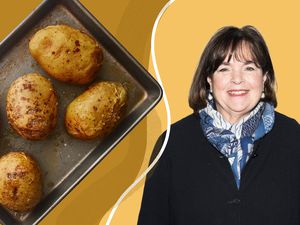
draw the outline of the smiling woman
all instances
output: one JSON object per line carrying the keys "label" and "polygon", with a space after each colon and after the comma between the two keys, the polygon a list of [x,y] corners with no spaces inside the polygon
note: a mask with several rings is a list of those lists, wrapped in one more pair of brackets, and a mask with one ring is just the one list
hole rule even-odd
{"label": "smiling woman", "polygon": [[[240,28],[229,26],[221,29],[213,36],[206,46],[202,55],[190,89],[189,103],[194,113],[172,125],[169,141],[162,157],[146,181],[138,225],[171,225],[180,224],[197,225],[201,224],[210,225],[233,225],[237,224],[252,225],[283,225],[287,224],[300,225],[300,141],[300,126],[295,120],[275,111],[277,104],[275,89],[275,77],[272,63],[267,46],[261,34],[253,26],[247,26]],[[162,135],[157,145],[158,147],[165,136]]]}
{"label": "smiling woman", "polygon": [[[212,76],[207,78],[207,80],[211,88],[211,92],[214,96],[217,110],[231,123],[235,123],[242,117],[249,113],[252,108],[256,105],[263,93],[263,88],[265,80],[267,75],[264,75],[260,67],[255,65],[254,61],[248,61],[244,60],[240,63],[235,57],[231,57],[230,61],[227,63],[222,63]],[[249,49],[242,53],[249,54]],[[230,58],[228,55],[227,58]]]}
{"label": "smiling woman", "polygon": [[[214,95],[217,111],[221,113],[225,118],[228,121],[233,124],[237,122],[241,118],[249,113],[254,107],[260,99],[264,94],[263,88],[266,80],[266,75],[263,74],[260,66],[256,66],[254,61],[250,60],[243,59],[242,61],[238,61],[234,56],[230,60],[226,59],[225,60],[214,73],[211,77],[208,77],[207,80],[211,88],[210,93]],[[249,54],[250,49],[246,49],[241,53]],[[228,55],[227,58],[231,58]],[[225,61],[229,61],[228,63]]]}

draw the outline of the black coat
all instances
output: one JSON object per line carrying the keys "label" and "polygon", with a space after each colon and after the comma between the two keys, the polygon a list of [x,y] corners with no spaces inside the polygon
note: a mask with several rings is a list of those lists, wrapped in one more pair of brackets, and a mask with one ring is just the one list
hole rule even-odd
{"label": "black coat", "polygon": [[276,112],[274,126],[272,130],[261,139],[254,143],[254,150],[251,157],[242,171],[240,188],[238,191],[228,159],[212,146],[204,136],[200,125],[199,116],[193,114],[172,125],[169,141],[162,157],[146,181],[139,218],[138,225],[300,225],[300,126],[296,121]]}

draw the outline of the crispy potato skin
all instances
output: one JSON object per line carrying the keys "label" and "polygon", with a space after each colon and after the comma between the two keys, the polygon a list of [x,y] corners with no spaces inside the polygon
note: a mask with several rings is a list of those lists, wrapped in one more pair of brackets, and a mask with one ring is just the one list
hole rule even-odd
{"label": "crispy potato skin", "polygon": [[7,98],[6,108],[8,120],[9,122],[16,132],[24,138],[31,140],[39,140],[46,137],[56,125],[57,119],[57,107],[58,103],[56,93],[50,81],[40,75],[35,73],[31,73],[18,78],[13,82],[8,91]]}
{"label": "crispy potato skin", "polygon": [[86,84],[92,81],[95,77],[95,73],[101,66],[103,59],[103,54],[99,45],[92,37],[81,31],[65,25],[57,25],[53,26],[49,26],[36,32],[29,42],[29,49],[32,56],[47,73],[58,80],[75,84]]}
{"label": "crispy potato skin", "polygon": [[65,123],[68,133],[79,139],[93,139],[98,137],[100,138],[109,134],[117,125],[123,113],[126,106],[127,98],[127,91],[121,84],[114,82],[98,82],[93,85],[75,99],[68,105],[65,119]]}
{"label": "crispy potato skin", "polygon": [[5,207],[11,210],[22,212],[30,210],[40,201],[42,194],[42,182],[41,173],[38,164],[28,155],[23,152],[11,152],[4,155],[0,158],[0,203]]}

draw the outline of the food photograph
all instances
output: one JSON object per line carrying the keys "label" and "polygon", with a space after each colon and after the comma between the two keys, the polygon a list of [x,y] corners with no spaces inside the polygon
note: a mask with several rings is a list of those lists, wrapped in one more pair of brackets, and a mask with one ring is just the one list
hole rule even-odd
{"label": "food photograph", "polygon": [[[300,109],[298,102],[299,76],[297,71],[300,31],[299,27],[300,15],[297,11],[300,6],[296,1],[272,3],[255,0],[251,3],[232,0],[228,2],[206,2],[194,0],[114,0],[110,1],[70,0],[12,0],[1,3],[0,19],[0,225],[130,225],[217,224],[232,225],[234,210],[238,207],[253,207],[255,214],[242,214],[252,219],[263,218],[263,225],[275,220],[278,225],[299,224],[300,218],[296,211],[299,207],[289,207],[300,195],[296,190],[300,182],[287,186],[284,182],[294,180],[300,174],[298,170],[292,171],[290,162],[299,162],[297,150],[299,143],[294,137],[299,135]],[[254,161],[275,159],[282,164],[272,168],[261,166],[258,175],[268,171],[271,175],[261,181],[265,186],[246,188],[241,169],[217,151],[219,145],[210,140],[209,131],[201,128],[207,125],[202,118],[184,131],[180,130],[187,118],[206,116],[208,104],[219,111],[227,125],[221,106],[224,102],[231,106],[237,100],[229,101],[223,91],[227,80],[219,77],[229,72],[217,66],[229,67],[233,62],[237,69],[243,60],[247,62],[248,73],[258,70],[265,72],[259,79],[249,78],[248,87],[256,90],[255,100],[251,101],[253,113],[272,118],[272,111],[277,117],[264,123],[265,133],[261,139],[267,139],[279,130],[286,135],[274,139],[276,150],[263,160],[264,153],[258,152],[258,157],[251,159],[245,168],[253,166]],[[247,43],[239,42],[244,33],[232,41],[234,46],[222,41],[221,32],[230,28],[241,31],[249,29],[256,32],[248,31],[257,42],[247,36]],[[227,166],[219,175],[213,160],[207,161],[206,154],[196,152],[203,149],[213,149],[207,155],[214,155]],[[247,197],[246,190],[258,193],[261,197],[250,206],[242,200]],[[243,99],[252,91],[244,90],[229,91],[230,98]],[[282,116],[291,122],[278,127],[278,114]],[[231,186],[219,190],[225,182],[227,171]],[[241,195],[230,199],[227,195],[230,190]],[[257,148],[255,137],[246,148]],[[275,216],[269,217],[265,213],[266,208],[271,208]],[[281,202],[282,207],[263,207],[273,201],[276,206]],[[272,100],[272,105],[264,105],[266,96]],[[204,80],[199,71],[210,73]],[[203,133],[208,136],[203,140],[197,137]],[[261,90],[265,83],[269,85],[267,90]],[[269,61],[267,71],[263,60]],[[211,198],[213,190],[219,197]],[[291,154],[284,154],[283,149],[288,149]],[[276,129],[268,129],[269,122]],[[274,157],[281,151],[282,157]],[[292,165],[299,168],[298,163]]]}
{"label": "food photograph", "polygon": [[[91,172],[136,125],[152,110],[162,97],[162,90],[159,84],[132,53],[121,44],[80,1],[47,0],[31,2],[27,12],[9,31],[2,39],[0,47],[1,113],[0,204],[0,224],[37,224]],[[99,221],[104,215],[95,206],[94,221]],[[114,195],[119,196],[123,190],[119,190]],[[54,224],[46,219],[45,224]],[[122,189],[128,187],[127,180]],[[151,34],[149,25],[147,36]],[[154,18],[155,6],[152,12]],[[65,225],[70,222],[60,222]],[[115,201],[111,200],[110,207]]]}

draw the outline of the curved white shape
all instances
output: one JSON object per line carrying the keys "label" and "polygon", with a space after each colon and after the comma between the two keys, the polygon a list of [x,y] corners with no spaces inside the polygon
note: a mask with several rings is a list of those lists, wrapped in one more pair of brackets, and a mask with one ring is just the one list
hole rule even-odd
{"label": "curved white shape", "polygon": [[156,157],[149,166],[141,175],[141,176],[136,179],[126,190],[120,197],[113,207],[108,219],[106,223],[106,225],[110,225],[110,224],[115,213],[118,207],[121,202],[125,197],[134,187],[136,185],[141,181],[154,166],[157,163],[164,151],[168,141],[170,133],[171,119],[170,109],[169,106],[166,93],[165,92],[161,79],[156,60],[155,51],[155,40],[156,30],[159,22],[162,16],[166,10],[175,0],[170,0],[162,9],[158,15],[156,19],[152,30],[151,41],[151,53],[153,64],[153,65],[157,79],[157,80],[161,87],[163,92],[163,98],[165,105],[167,113],[167,126],[166,135],[162,146],[157,156]]}

